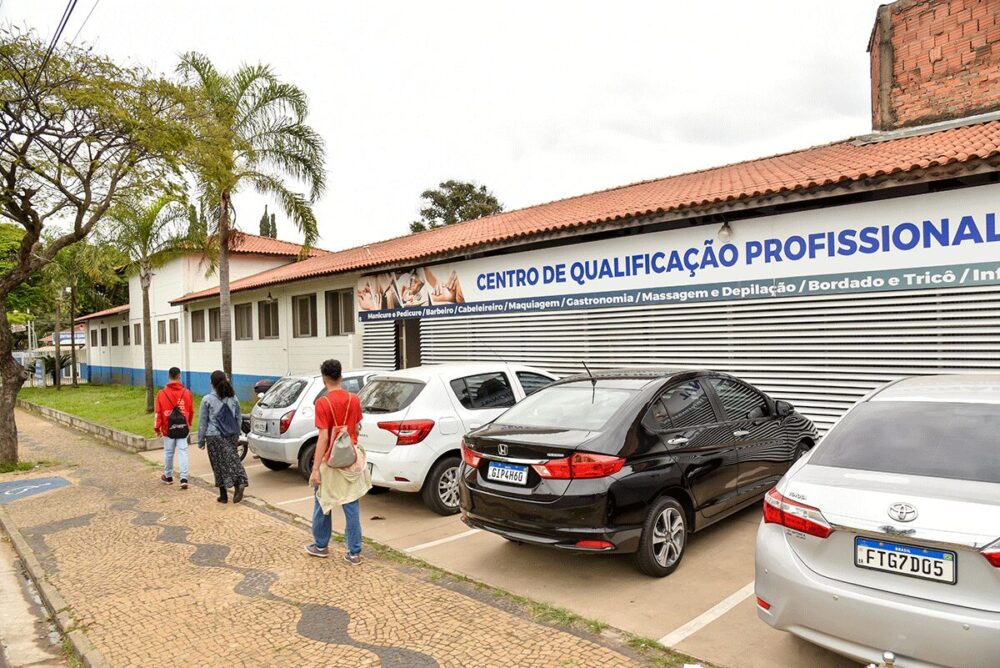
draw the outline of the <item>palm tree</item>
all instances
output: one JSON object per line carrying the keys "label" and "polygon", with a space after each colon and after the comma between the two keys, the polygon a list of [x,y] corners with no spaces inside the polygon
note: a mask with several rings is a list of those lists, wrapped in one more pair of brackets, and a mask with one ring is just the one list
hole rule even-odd
{"label": "palm tree", "polygon": [[146,412],[151,413],[154,409],[154,392],[151,319],[149,293],[153,271],[171,258],[186,250],[186,237],[181,223],[187,219],[187,208],[184,199],[171,192],[165,192],[152,201],[125,201],[116,206],[110,214],[112,225],[109,238],[127,258],[127,269],[138,273],[142,294],[143,346],[146,398]]}
{"label": "palm tree", "polygon": [[[223,368],[227,375],[232,375],[232,335],[229,269],[230,240],[235,220],[233,196],[246,187],[275,199],[304,236],[306,247],[315,242],[319,232],[312,205],[325,189],[325,148],[323,139],[304,122],[308,112],[307,96],[297,87],[280,81],[270,67],[263,65],[243,65],[232,74],[219,72],[207,57],[191,51],[181,57],[177,70],[183,81],[197,91],[205,105],[207,121],[201,126],[202,142],[191,162],[199,181],[203,201],[209,204],[218,241],[218,274],[220,289],[220,316]],[[286,177],[305,184],[310,192],[308,197],[292,190],[286,183]]]}

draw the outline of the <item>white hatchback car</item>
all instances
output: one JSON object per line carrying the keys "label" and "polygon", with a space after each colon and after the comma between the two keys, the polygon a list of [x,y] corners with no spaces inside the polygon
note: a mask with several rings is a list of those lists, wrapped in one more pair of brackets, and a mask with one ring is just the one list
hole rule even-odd
{"label": "white hatchback car", "polygon": [[855,405],[808,455],[802,458],[765,497],[763,521],[757,533],[755,590],[758,616],[769,624],[858,661],[879,663],[886,652],[894,653],[897,667],[955,666],[981,668],[1000,666],[1000,375],[954,375],[906,378],[876,391]]}
{"label": "white hatchback car", "polygon": [[[277,381],[252,409],[248,444],[250,451],[260,458],[262,464],[272,470],[283,470],[295,465],[307,480],[311,471],[313,455],[319,433],[314,424],[315,412],[314,403],[327,393],[321,375],[308,376],[286,376]],[[342,386],[349,391],[357,394],[376,371],[363,369],[344,372]]]}
{"label": "white hatchback car", "polygon": [[548,372],[526,366],[499,362],[423,366],[378,375],[370,380],[360,394],[363,418],[359,441],[366,451],[374,485],[406,492],[421,492],[426,506],[445,516],[459,511],[459,469],[461,462],[461,442],[464,434],[493,420],[514,404],[557,378]]}

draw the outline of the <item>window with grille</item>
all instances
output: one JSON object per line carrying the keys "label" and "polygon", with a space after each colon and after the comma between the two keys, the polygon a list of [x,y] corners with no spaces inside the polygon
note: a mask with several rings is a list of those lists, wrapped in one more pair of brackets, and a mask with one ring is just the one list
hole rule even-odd
{"label": "window with grille", "polygon": [[279,337],[278,304],[276,300],[258,302],[258,320],[259,338],[264,339],[275,339]]}
{"label": "window with grille", "polygon": [[205,310],[198,310],[191,313],[191,337],[192,342],[205,342]]}
{"label": "window with grille", "polygon": [[221,341],[221,311],[219,307],[209,309],[209,341]]}
{"label": "window with grille", "polygon": [[297,338],[316,337],[317,322],[316,309],[316,294],[310,295],[302,295],[293,297],[292,301],[293,313],[293,337]]}
{"label": "window with grille", "polygon": [[236,340],[253,340],[253,309],[252,304],[239,304],[234,307],[235,335]]}

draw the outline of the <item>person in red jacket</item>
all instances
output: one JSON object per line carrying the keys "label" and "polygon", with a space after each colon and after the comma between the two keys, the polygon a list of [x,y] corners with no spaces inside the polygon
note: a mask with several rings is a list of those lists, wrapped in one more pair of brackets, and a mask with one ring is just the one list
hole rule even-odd
{"label": "person in red jacket", "polygon": [[[180,477],[180,488],[184,490],[188,489],[188,436],[192,423],[194,407],[192,393],[180,382],[181,370],[173,366],[168,372],[169,382],[157,395],[155,403],[154,429],[157,435],[163,437],[164,453],[164,471],[159,480],[165,484],[173,484],[173,463],[175,451],[177,452]],[[181,425],[178,418],[170,419],[176,407],[185,420],[187,426]]]}

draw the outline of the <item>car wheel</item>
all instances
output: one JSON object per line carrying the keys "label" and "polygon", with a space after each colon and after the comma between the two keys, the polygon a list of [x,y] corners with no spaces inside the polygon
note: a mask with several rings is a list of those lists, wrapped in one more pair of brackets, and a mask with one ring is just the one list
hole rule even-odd
{"label": "car wheel", "polygon": [[678,566],[683,556],[686,545],[687,530],[685,510],[674,498],[662,497],[650,508],[643,526],[639,548],[635,556],[636,565],[643,573],[655,577],[663,577],[672,573]]}
{"label": "car wheel", "polygon": [[244,439],[239,439],[237,446],[237,454],[240,461],[244,461],[248,451],[248,442]]}
{"label": "car wheel", "polygon": [[385,494],[390,492],[390,488],[386,487],[378,486],[373,485],[367,494],[374,495],[378,495]]}
{"label": "car wheel", "polygon": [[304,448],[299,457],[298,467],[301,475],[308,481],[312,472],[313,462],[316,447],[316,443],[311,443]]}
{"label": "car wheel", "polygon": [[286,462],[273,460],[262,458],[260,458],[260,462],[268,469],[274,471],[284,470],[289,468],[292,465]]}
{"label": "car wheel", "polygon": [[459,469],[461,461],[458,457],[448,457],[438,462],[431,470],[424,484],[422,491],[422,497],[425,504],[432,510],[441,515],[452,515],[459,512]]}

